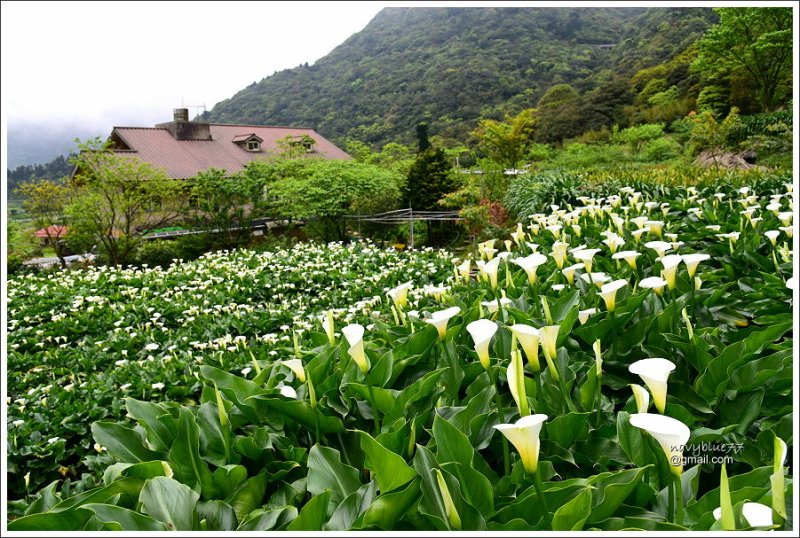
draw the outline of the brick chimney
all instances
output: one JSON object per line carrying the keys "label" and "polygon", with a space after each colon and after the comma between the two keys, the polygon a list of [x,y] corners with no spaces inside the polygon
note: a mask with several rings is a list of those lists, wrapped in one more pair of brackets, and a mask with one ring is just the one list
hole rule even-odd
{"label": "brick chimney", "polygon": [[210,125],[207,123],[189,121],[189,112],[187,108],[174,108],[173,113],[174,121],[155,125],[159,128],[167,129],[176,140],[211,140]]}

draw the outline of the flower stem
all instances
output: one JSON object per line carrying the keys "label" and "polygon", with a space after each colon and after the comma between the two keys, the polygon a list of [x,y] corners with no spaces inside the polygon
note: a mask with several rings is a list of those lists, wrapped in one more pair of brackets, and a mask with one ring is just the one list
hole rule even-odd
{"label": "flower stem", "polygon": [[674,482],[675,488],[675,524],[683,526],[683,496],[681,479],[679,476],[675,478]]}
{"label": "flower stem", "polygon": [[[498,417],[499,421],[504,422],[505,418],[500,397],[498,375],[494,375],[493,383],[495,387],[495,404],[497,408]],[[508,441],[505,436],[502,436],[503,450],[504,477],[510,474],[510,455]]]}
{"label": "flower stem", "polygon": [[546,513],[545,518],[548,528],[550,525],[550,511],[543,493],[543,486],[541,476],[541,471],[537,466],[537,469],[533,476],[534,480],[534,486],[538,497],[541,503],[544,508]]}
{"label": "flower stem", "polygon": [[602,376],[597,376],[596,395],[596,404],[595,427],[599,428],[601,420],[601,414],[602,394],[601,390],[602,382]]}
{"label": "flower stem", "polygon": [[668,496],[668,511],[667,513],[670,520],[674,522],[676,521],[675,512],[674,495],[675,485],[674,480],[668,487],[667,498]]}

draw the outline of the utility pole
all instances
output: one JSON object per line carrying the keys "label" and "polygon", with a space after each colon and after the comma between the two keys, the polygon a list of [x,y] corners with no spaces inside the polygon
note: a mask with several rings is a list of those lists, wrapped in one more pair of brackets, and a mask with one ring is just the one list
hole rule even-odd
{"label": "utility pole", "polygon": [[414,227],[413,212],[413,208],[409,207],[409,215],[410,237],[410,248],[414,248]]}

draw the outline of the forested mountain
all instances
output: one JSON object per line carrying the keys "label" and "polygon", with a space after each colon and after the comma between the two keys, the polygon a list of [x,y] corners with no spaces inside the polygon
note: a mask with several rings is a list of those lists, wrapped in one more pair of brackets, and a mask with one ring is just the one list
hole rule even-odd
{"label": "forested mountain", "polygon": [[[393,141],[411,143],[416,123],[427,120],[433,134],[462,143],[480,118],[498,118],[535,105],[551,86],[567,83],[586,99],[581,102],[588,110],[575,112],[592,116],[592,128],[624,120],[623,107],[634,105],[641,88],[630,81],[638,71],[667,62],[666,85],[684,93],[692,89],[692,75],[688,69],[692,44],[716,19],[712,10],[701,8],[406,8],[385,8],[361,31],[311,66],[306,65],[272,74],[217,105],[203,117],[214,122],[273,124],[310,126],[339,143],[350,137],[377,145]],[[654,77],[645,77],[644,85]]]}
{"label": "forested mountain", "polygon": [[14,191],[19,184],[29,180],[44,178],[52,180],[59,180],[68,175],[72,172],[73,167],[69,162],[68,157],[62,156],[58,156],[50,162],[45,164],[27,165],[21,165],[13,170],[7,168],[7,191],[10,196],[15,196]]}

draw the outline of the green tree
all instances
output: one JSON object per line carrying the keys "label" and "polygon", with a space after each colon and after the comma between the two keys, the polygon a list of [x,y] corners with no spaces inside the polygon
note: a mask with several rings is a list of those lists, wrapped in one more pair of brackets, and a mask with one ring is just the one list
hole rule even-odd
{"label": "green tree", "polygon": [[535,124],[534,109],[527,108],[514,116],[507,116],[503,122],[490,119],[481,120],[478,127],[471,134],[478,142],[479,148],[494,162],[504,167],[515,169],[523,161],[532,142],[532,136]]}
{"label": "green tree", "polygon": [[188,188],[185,181],[168,178],[164,172],[134,156],[116,154],[109,150],[107,144],[102,144],[98,138],[80,146],[81,152],[72,160],[77,169],[70,183],[74,195],[65,210],[71,224],[70,237],[77,243],[85,247],[97,246],[110,264],[116,266],[130,262],[145,233],[173,222],[185,212]]}
{"label": "green tree", "polygon": [[705,151],[714,160],[715,168],[719,167],[718,160],[728,143],[730,133],[739,127],[741,122],[738,109],[734,107],[722,122],[718,122],[711,111],[706,111],[699,114],[690,116],[693,125],[689,141],[691,151],[695,154]]}
{"label": "green tree", "polygon": [[67,225],[65,213],[65,208],[69,200],[69,189],[62,184],[45,179],[39,179],[20,184],[15,191],[24,197],[23,206],[30,215],[35,228],[44,230],[47,242],[53,249],[60,262],[62,267],[66,267],[65,256],[68,250],[66,239]]}
{"label": "green tree", "polygon": [[665,124],[661,123],[655,124],[645,124],[628,128],[621,130],[614,129],[611,136],[611,141],[615,143],[627,144],[633,154],[638,153],[644,143],[662,137],[664,133]]}
{"label": "green tree", "polygon": [[260,170],[267,181],[270,195],[275,197],[278,214],[284,217],[296,219],[307,219],[325,240],[345,240],[347,223],[342,217],[348,214],[368,214],[396,208],[401,198],[401,184],[403,179],[400,174],[374,166],[353,161],[318,159],[298,159],[290,163],[278,161],[261,166]]}
{"label": "green tree", "polygon": [[746,75],[757,90],[757,99],[763,110],[768,110],[780,101],[791,87],[792,53],[792,9],[787,7],[762,7],[738,8],[714,8],[719,17],[719,23],[710,28],[699,41],[699,54],[693,65],[697,69],[710,75],[723,71],[730,73],[738,72]]}
{"label": "green tree", "polygon": [[212,244],[222,248],[234,248],[246,243],[251,235],[253,220],[266,216],[266,191],[263,179],[254,174],[245,172],[228,176],[224,170],[211,169],[198,174],[192,181],[191,193],[194,204],[192,215],[192,227],[207,230]]}
{"label": "green tree", "polygon": [[550,143],[560,143],[565,139],[579,134],[583,129],[581,122],[578,92],[568,84],[557,84],[546,91],[539,101],[534,115],[536,123],[535,137],[538,141]]}
{"label": "green tree", "polygon": [[409,170],[405,188],[404,199],[408,207],[417,210],[433,210],[439,207],[438,202],[445,195],[456,189],[456,184],[450,163],[444,150],[431,145],[427,135],[427,127],[422,124],[417,129],[419,150],[416,158]]}

